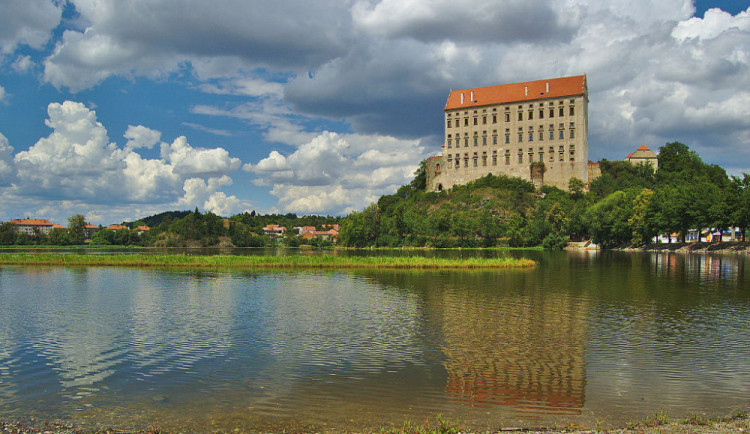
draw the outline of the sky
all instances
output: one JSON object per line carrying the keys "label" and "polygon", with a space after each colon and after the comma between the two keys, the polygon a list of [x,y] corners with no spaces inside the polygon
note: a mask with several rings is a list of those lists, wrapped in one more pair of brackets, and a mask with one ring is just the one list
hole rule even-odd
{"label": "sky", "polygon": [[277,0],[272,2],[244,0],[0,0],[0,221],[30,217],[66,224],[68,216],[83,214],[94,224],[120,223],[165,211],[198,209],[228,216],[243,212],[343,215],[362,208],[410,181],[421,159],[438,154],[443,140],[443,109],[449,90],[585,74],[589,88],[589,159],[618,160],[644,143],[655,151],[669,141],[683,141],[707,162],[720,165],[734,176],[750,170],[750,1],[672,0]]}

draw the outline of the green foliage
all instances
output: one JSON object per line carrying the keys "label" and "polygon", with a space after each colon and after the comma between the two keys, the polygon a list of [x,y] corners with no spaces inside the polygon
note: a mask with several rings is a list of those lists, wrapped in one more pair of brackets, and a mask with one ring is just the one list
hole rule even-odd
{"label": "green foliage", "polygon": [[15,225],[7,222],[0,225],[0,245],[11,245],[16,244],[17,235],[15,229]]}
{"label": "green foliage", "polygon": [[67,230],[71,243],[80,245],[84,244],[85,240],[85,231],[86,221],[84,216],[80,214],[76,214],[68,218],[68,230]]}

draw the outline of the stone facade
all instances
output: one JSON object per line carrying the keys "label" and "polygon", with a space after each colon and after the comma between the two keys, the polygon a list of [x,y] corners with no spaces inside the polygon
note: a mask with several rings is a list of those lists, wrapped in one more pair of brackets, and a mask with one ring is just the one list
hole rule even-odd
{"label": "stone facade", "polygon": [[658,156],[646,146],[644,144],[634,152],[630,154],[624,159],[634,165],[638,164],[647,165],[651,165],[654,170],[658,170]]}
{"label": "stone facade", "polygon": [[518,177],[534,182],[536,186],[551,185],[567,190],[570,178],[576,177],[588,183],[588,96],[586,78],[578,76],[461,90],[450,92],[445,108],[445,136],[441,155],[427,160],[427,191],[439,191],[470,182],[488,174]]}

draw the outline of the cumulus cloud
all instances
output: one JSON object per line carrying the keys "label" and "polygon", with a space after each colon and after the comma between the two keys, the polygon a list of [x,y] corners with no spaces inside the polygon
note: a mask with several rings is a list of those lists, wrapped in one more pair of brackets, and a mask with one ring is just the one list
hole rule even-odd
{"label": "cumulus cloud", "polygon": [[257,184],[273,186],[271,193],[279,198],[279,205],[284,212],[341,214],[364,207],[384,193],[391,193],[398,187],[410,181],[416,168],[416,163],[424,157],[424,146],[417,140],[401,140],[390,137],[355,135],[342,135],[325,131],[287,156],[275,151],[254,165],[246,165],[243,169],[258,175]]}
{"label": "cumulus cloud", "polygon": [[12,155],[14,148],[10,146],[7,138],[0,132],[0,186],[5,186],[9,184],[15,172],[12,162]]}
{"label": "cumulus cloud", "polygon": [[57,203],[64,201],[92,206],[98,204],[161,204],[161,208],[202,206],[207,209],[225,211],[250,205],[223,193],[220,189],[233,183],[228,175],[239,168],[240,160],[232,157],[222,148],[194,148],[183,135],[170,143],[160,142],[162,159],[145,159],[135,150],[152,147],[160,140],[161,132],[142,126],[130,126],[124,136],[129,140],[123,149],[109,141],[106,128],[97,120],[96,113],[80,103],[67,101],[49,105],[46,123],[53,130],[50,135],[39,140],[26,151],[19,152],[10,160],[12,150],[4,136],[0,136],[0,180],[13,174],[6,167],[17,170],[12,190],[4,193]]}
{"label": "cumulus cloud", "polygon": [[14,71],[18,73],[24,73],[32,69],[34,65],[33,61],[32,61],[30,56],[26,55],[25,56],[21,55],[23,56],[18,56],[11,66]]}
{"label": "cumulus cloud", "polygon": [[151,148],[155,145],[160,142],[161,136],[161,132],[140,125],[136,126],[129,125],[125,133],[124,137],[128,140],[125,147],[129,149],[146,148]]}
{"label": "cumulus cloud", "polygon": [[4,0],[0,5],[0,54],[12,53],[20,45],[26,45],[32,48],[39,49],[50,39],[52,30],[60,23],[62,13],[62,3],[46,0]]}
{"label": "cumulus cloud", "polygon": [[0,103],[5,103],[6,101],[6,91],[4,87],[2,86],[0,86]]}
{"label": "cumulus cloud", "polygon": [[217,5],[200,0],[179,1],[167,0],[149,2],[147,9],[116,0],[91,1],[87,0],[71,0],[84,21],[89,24],[84,32],[67,31],[53,53],[45,62],[45,79],[57,87],[67,87],[74,91],[89,87],[114,74],[161,74],[176,70],[183,61],[199,62],[203,59],[222,58],[233,66],[239,61],[250,67],[303,67],[320,64],[342,53],[345,49],[344,42],[334,30],[346,25],[346,9],[339,7],[337,1],[327,0],[313,3],[288,0],[249,3],[243,0],[226,0]]}

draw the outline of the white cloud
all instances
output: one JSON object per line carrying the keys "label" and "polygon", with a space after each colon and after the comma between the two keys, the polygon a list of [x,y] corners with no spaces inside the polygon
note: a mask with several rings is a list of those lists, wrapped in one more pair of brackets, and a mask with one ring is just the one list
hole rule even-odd
{"label": "white cloud", "polygon": [[24,73],[30,70],[35,66],[30,56],[26,55],[22,55],[17,57],[15,61],[11,65],[12,69],[18,73]]}
{"label": "white cloud", "polygon": [[194,148],[188,144],[185,136],[181,136],[174,140],[172,144],[162,143],[161,148],[161,157],[166,161],[170,163],[174,169],[175,173],[190,177],[198,176],[202,177],[217,176],[237,170],[241,164],[240,160],[237,158],[230,157],[228,152],[222,148],[214,148],[210,149],[202,148]]}
{"label": "white cloud", "polygon": [[9,143],[8,139],[0,132],[0,186],[6,186],[11,181],[15,171],[13,165],[13,158],[12,154],[14,149]]}
{"label": "white cloud", "polygon": [[750,8],[746,11],[739,13],[734,16],[717,8],[713,8],[706,11],[703,18],[694,17],[681,22],[673,29],[672,34],[677,40],[683,41],[690,38],[709,39],[713,39],[725,32],[730,31],[746,31],[750,30]]}
{"label": "white cloud", "polygon": [[68,87],[75,92],[92,86],[113,75],[132,75],[160,76],[177,69],[182,62],[192,62],[204,76],[223,75],[215,72],[223,68],[231,70],[265,67],[295,68],[322,63],[345,51],[344,44],[336,30],[346,25],[347,9],[336,0],[323,0],[314,3],[289,0],[269,2],[248,2],[244,0],[226,0],[218,4],[197,0],[180,1],[168,0],[149,2],[147,7],[116,0],[71,0],[87,26],[84,31],[67,31],[53,53],[45,62],[45,79],[57,87]]}
{"label": "white cloud", "polygon": [[63,7],[61,3],[47,0],[3,0],[0,4],[0,54],[12,53],[20,45],[26,45],[32,48],[39,49],[51,38],[51,31],[60,23]]}
{"label": "white cloud", "polygon": [[0,86],[0,103],[5,103],[6,97],[6,91],[4,87],[2,86]]}
{"label": "white cloud", "polygon": [[161,142],[162,159],[146,159],[136,152],[137,148],[151,147],[160,140],[161,132],[142,126],[130,126],[124,135],[129,140],[123,149],[109,141],[105,127],[97,120],[96,113],[77,102],[66,101],[62,104],[55,103],[49,104],[46,124],[54,130],[49,136],[41,139],[26,151],[18,152],[11,161],[12,150],[4,136],[0,136],[0,180],[12,174],[2,163],[11,163],[10,168],[18,171],[12,188],[3,193],[25,197],[27,201],[46,200],[53,204],[66,201],[80,207],[91,207],[97,204],[111,204],[116,207],[128,204],[144,204],[143,209],[149,208],[146,204],[161,204],[162,208],[203,206],[210,210],[229,210],[248,205],[235,197],[224,194],[220,189],[233,183],[228,174],[240,168],[240,160],[232,157],[222,148],[193,148],[182,135],[169,144]]}
{"label": "white cloud", "polygon": [[246,165],[243,169],[254,173],[259,177],[255,183],[273,186],[271,193],[279,198],[279,206],[284,212],[342,214],[365,206],[383,194],[392,192],[400,186],[410,181],[416,168],[416,163],[423,158],[424,147],[417,140],[400,140],[388,137],[349,135],[324,132],[286,157],[275,150],[255,165]]}
{"label": "white cloud", "polygon": [[136,126],[129,125],[123,137],[128,140],[125,147],[129,149],[148,148],[154,148],[152,147],[161,141],[161,132],[140,125]]}

